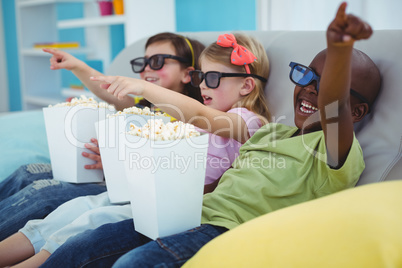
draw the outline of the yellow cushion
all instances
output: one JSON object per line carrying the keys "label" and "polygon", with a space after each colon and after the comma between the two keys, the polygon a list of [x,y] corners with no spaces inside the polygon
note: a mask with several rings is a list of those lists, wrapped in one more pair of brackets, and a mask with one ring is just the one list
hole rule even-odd
{"label": "yellow cushion", "polygon": [[184,267],[309,267],[334,267],[338,268],[375,267],[402,267],[402,181],[393,181],[367,185],[347,190],[325,197],[283,209],[260,217],[242,225],[228,232],[213,240],[201,249]]}

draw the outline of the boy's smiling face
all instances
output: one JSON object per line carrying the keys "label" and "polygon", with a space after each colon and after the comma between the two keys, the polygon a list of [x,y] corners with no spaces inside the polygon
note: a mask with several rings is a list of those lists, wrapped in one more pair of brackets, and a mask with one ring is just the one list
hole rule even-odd
{"label": "boy's smiling face", "polygon": [[[351,88],[368,100],[369,103],[373,103],[379,91],[381,83],[381,77],[377,67],[367,55],[360,51],[354,49],[352,56],[352,63],[351,70],[352,74],[351,79]],[[295,115],[294,119],[295,125],[305,133],[321,130],[320,116],[318,112],[318,103],[317,82],[313,81],[312,83],[306,86],[300,86],[296,85],[294,91],[294,103]],[[358,122],[367,114],[369,105],[355,96],[351,95],[350,98],[350,105],[353,118],[353,122]],[[309,66],[319,77],[321,77],[324,66],[327,51],[323,50],[317,54]]]}
{"label": "boy's smiling face", "polygon": [[[296,85],[294,91],[294,104],[295,114],[294,121],[296,126],[300,129],[302,129],[304,134],[315,131],[321,130],[321,127],[318,110],[318,94],[316,89],[317,85],[317,81],[313,81],[312,83],[304,87]],[[321,76],[325,61],[325,53],[319,53],[313,60],[309,66],[319,76]]]}

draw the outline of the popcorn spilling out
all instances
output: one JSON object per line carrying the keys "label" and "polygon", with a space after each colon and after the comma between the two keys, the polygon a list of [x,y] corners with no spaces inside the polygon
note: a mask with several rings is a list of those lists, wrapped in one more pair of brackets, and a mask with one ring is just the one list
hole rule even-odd
{"label": "popcorn spilling out", "polygon": [[86,107],[101,108],[114,109],[114,106],[109,104],[105,102],[98,102],[94,99],[92,97],[88,98],[85,95],[81,95],[80,98],[74,98],[69,102],[64,102],[53,105],[49,105],[48,107],[50,108],[55,107],[64,107],[81,106]]}
{"label": "popcorn spilling out", "polygon": [[130,130],[126,133],[134,136],[138,136],[152,140],[159,141],[164,141],[180,139],[193,137],[200,136],[200,132],[195,129],[194,125],[186,123],[179,121],[165,123],[160,119],[150,119],[144,126],[138,127],[131,123],[130,126]]}
{"label": "popcorn spilling out", "polygon": [[107,116],[110,117],[115,117],[120,115],[133,114],[139,115],[158,116],[169,116],[165,113],[159,112],[155,112],[151,111],[149,107],[146,107],[142,109],[134,106],[135,107],[126,108],[122,111],[118,111],[117,113],[110,115]]}

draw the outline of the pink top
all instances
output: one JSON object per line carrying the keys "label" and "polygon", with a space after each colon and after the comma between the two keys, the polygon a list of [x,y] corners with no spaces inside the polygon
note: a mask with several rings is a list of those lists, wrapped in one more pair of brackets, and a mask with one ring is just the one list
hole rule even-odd
{"label": "pink top", "polygon": [[[220,178],[225,171],[230,168],[233,162],[239,154],[239,148],[243,145],[235,139],[221,137],[214,134],[209,133],[209,143],[207,159],[206,173],[205,180],[205,184],[209,184]],[[229,109],[228,113],[234,113],[240,115],[245,122],[248,128],[248,133],[250,137],[262,126],[260,119],[252,112],[245,108],[234,108],[230,110]]]}

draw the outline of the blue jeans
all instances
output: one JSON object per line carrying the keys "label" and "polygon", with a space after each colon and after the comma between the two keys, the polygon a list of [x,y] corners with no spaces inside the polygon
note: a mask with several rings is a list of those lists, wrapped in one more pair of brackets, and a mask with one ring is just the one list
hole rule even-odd
{"label": "blue jeans", "polygon": [[24,188],[33,182],[37,180],[44,179],[53,179],[53,176],[50,164],[31,164],[22,166],[0,183],[0,201],[1,201],[11,196]]}
{"label": "blue jeans", "polygon": [[154,241],[134,230],[133,220],[129,219],[121,222],[103,225],[94,230],[88,230],[80,234],[70,238],[50,256],[46,262],[40,267],[45,268],[69,266],[70,267],[111,267],[115,262],[115,267],[148,267],[159,264],[164,264],[168,267],[180,267],[198,251],[205,244],[217,236],[227,231],[227,229],[210,225],[203,225],[185,232],[170,236],[158,239]]}
{"label": "blue jeans", "polygon": [[[1,195],[4,199],[0,201],[0,241],[15,233],[25,225],[28,220],[35,219],[42,219],[59,206],[65,202],[77,197],[87,195],[95,195],[106,191],[106,186],[98,184],[76,184],[59,181],[52,179],[52,174],[50,169],[46,169],[44,166],[40,167],[36,164],[21,167],[0,184],[0,189]],[[34,169],[39,172],[33,172]]]}

